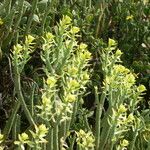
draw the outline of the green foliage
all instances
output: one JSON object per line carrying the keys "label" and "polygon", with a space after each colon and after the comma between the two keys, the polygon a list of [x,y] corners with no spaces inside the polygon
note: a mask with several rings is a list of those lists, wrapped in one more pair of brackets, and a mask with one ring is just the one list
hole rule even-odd
{"label": "green foliage", "polygon": [[[129,149],[133,150],[150,149],[149,92],[150,67],[149,44],[150,40],[149,35],[149,9],[150,3],[146,0],[112,0],[108,1],[104,0],[100,1],[93,0],[72,0],[68,1],[52,0],[3,0],[0,4],[0,71],[1,81],[0,90],[0,119],[2,123],[0,126],[0,149],[30,149],[71,150],[75,149],[80,150],[101,150],[114,149],[118,150]],[[85,101],[91,106],[87,108]]]}
{"label": "green foliage", "polygon": [[[116,49],[116,42],[110,38],[108,42],[108,47],[104,49],[101,56],[102,68],[104,76],[103,89],[100,99],[96,89],[97,104],[96,123],[96,129],[95,133],[96,139],[96,150],[103,149],[116,149],[127,148],[132,149],[136,148],[135,146],[135,142],[140,132],[144,131],[146,127],[145,125],[145,121],[140,114],[138,110],[138,105],[141,100],[141,96],[146,89],[144,85],[135,86],[135,76],[130,70],[119,64],[122,53],[120,50]],[[107,110],[106,108],[103,115],[103,104],[107,100],[109,104]],[[133,140],[127,139],[132,135]],[[126,144],[122,144],[123,140]],[[130,141],[132,142],[127,142]]]}

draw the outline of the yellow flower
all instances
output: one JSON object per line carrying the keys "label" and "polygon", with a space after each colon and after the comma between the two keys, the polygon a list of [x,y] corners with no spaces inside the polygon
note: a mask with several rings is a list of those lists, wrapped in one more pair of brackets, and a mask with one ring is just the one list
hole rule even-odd
{"label": "yellow flower", "polygon": [[22,45],[18,44],[14,46],[14,49],[15,53],[19,54],[23,49]]}
{"label": "yellow flower", "polygon": [[123,139],[120,143],[121,146],[124,147],[128,146],[129,144],[129,142],[125,139]]}
{"label": "yellow flower", "polygon": [[48,131],[48,127],[47,129],[46,126],[43,124],[41,124],[38,128],[40,132],[45,133],[49,132]]}
{"label": "yellow flower", "polygon": [[2,19],[0,17],[0,25],[4,25],[2,24],[4,23]]}
{"label": "yellow flower", "polygon": [[3,141],[4,135],[3,136],[0,132],[0,145]]}
{"label": "yellow flower", "polygon": [[119,107],[118,111],[119,113],[123,113],[127,111],[127,107],[126,109],[125,107],[122,103]]}
{"label": "yellow flower", "polygon": [[21,135],[21,139],[24,141],[28,140],[29,138],[29,137],[26,133],[22,133]]}
{"label": "yellow flower", "polygon": [[67,94],[66,98],[65,99],[66,102],[71,102],[69,103],[75,102],[76,98],[76,95],[72,94]]}
{"label": "yellow flower", "polygon": [[121,56],[122,54],[121,50],[117,49],[116,54],[117,56]]}
{"label": "yellow flower", "polygon": [[114,71],[117,73],[125,73],[126,74],[130,72],[130,70],[121,65],[115,65],[114,67]]}
{"label": "yellow flower", "polygon": [[31,44],[35,38],[33,36],[29,35],[27,35],[25,41],[26,44]]}
{"label": "yellow flower", "polygon": [[129,74],[127,74],[125,78],[125,82],[131,85],[131,86],[135,83],[136,79],[135,81],[135,76],[131,73]]}
{"label": "yellow flower", "polygon": [[67,16],[63,16],[63,18],[60,22],[61,25],[64,26],[70,24],[72,20],[69,16],[65,15]]}
{"label": "yellow flower", "polygon": [[139,85],[137,89],[137,91],[142,93],[142,92],[146,91],[146,87],[143,85]]}
{"label": "yellow flower", "polygon": [[63,17],[64,20],[66,24],[67,24],[71,23],[72,19],[68,16],[67,15]]}
{"label": "yellow flower", "polygon": [[69,67],[68,70],[69,75],[73,76],[77,75],[78,71],[78,68],[76,67]]}
{"label": "yellow flower", "polygon": [[45,106],[50,104],[50,100],[45,96],[43,96],[42,99],[42,104]]}
{"label": "yellow flower", "polygon": [[52,41],[52,38],[53,40],[55,36],[52,34],[52,33],[48,32],[46,34],[46,39],[49,39],[47,40]]}
{"label": "yellow flower", "polygon": [[88,51],[86,51],[80,54],[82,55],[80,57],[84,60],[92,58],[91,57],[91,53]]}
{"label": "yellow flower", "polygon": [[129,114],[128,118],[127,119],[128,122],[132,122],[134,119],[135,121],[135,119],[133,114]]}
{"label": "yellow flower", "polygon": [[95,140],[93,134],[91,132],[87,132],[87,133],[83,130],[82,129],[78,132],[76,132],[77,136],[77,144],[80,144],[83,148],[84,149],[93,149],[94,147],[94,142]]}
{"label": "yellow flower", "polygon": [[54,78],[56,77],[50,76],[47,78],[46,84],[47,82],[47,85],[51,86],[49,87],[54,87],[56,82],[58,81]]}
{"label": "yellow flower", "polygon": [[127,16],[126,19],[127,20],[133,20],[133,15],[129,15],[131,16]]}
{"label": "yellow flower", "polygon": [[86,49],[87,47],[87,45],[83,43],[82,42],[79,46],[80,49]]}
{"label": "yellow flower", "polygon": [[116,46],[117,44],[118,43],[114,40],[109,38],[108,43],[109,47]]}
{"label": "yellow flower", "polygon": [[78,33],[80,30],[80,28],[73,26],[71,29],[71,33],[74,34]]}
{"label": "yellow flower", "polygon": [[83,80],[89,80],[90,76],[89,78],[89,74],[87,74],[86,72],[82,74],[84,75],[82,76]]}
{"label": "yellow flower", "polygon": [[105,81],[106,84],[110,84],[112,80],[112,78],[110,76],[106,76]]}
{"label": "yellow flower", "polygon": [[36,138],[38,137],[39,138],[41,143],[46,143],[47,142],[44,138],[48,132],[48,128],[45,128],[47,127],[43,124],[42,124],[38,126],[35,126],[36,133],[35,131],[35,133],[31,131],[30,131],[33,137]]}
{"label": "yellow flower", "polygon": [[2,140],[4,136],[5,135],[0,134],[0,140]]}
{"label": "yellow flower", "polygon": [[74,79],[70,80],[70,82],[68,84],[69,88],[72,90],[74,90],[80,86],[80,84],[75,80]]}

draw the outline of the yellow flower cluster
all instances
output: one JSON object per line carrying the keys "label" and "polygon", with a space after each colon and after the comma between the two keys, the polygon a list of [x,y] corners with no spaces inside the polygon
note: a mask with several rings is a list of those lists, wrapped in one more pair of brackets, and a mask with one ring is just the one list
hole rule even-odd
{"label": "yellow flower cluster", "polygon": [[127,16],[126,19],[127,20],[133,20],[134,16],[133,18],[133,15],[129,15],[131,16]]}
{"label": "yellow flower cluster", "polygon": [[0,25],[4,25],[2,24],[4,23],[1,17],[0,19]]}

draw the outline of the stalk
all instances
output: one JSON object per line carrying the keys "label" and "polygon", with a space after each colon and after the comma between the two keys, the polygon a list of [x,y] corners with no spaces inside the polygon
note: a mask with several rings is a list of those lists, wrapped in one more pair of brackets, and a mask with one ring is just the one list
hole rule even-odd
{"label": "stalk", "polygon": [[70,145],[69,150],[74,150],[74,145],[76,138],[76,136],[73,136],[71,140],[71,141]]}
{"label": "stalk", "polygon": [[37,6],[38,0],[33,0],[32,5],[32,9],[29,17],[28,20],[25,32],[24,36],[26,36],[29,32],[30,27],[32,23],[34,14],[36,10]]}
{"label": "stalk", "polygon": [[150,142],[148,142],[148,146],[147,149],[150,149]]}
{"label": "stalk", "polygon": [[[103,150],[108,140],[110,139],[110,140],[114,137],[112,136],[110,136],[111,128],[110,124],[108,128],[108,130],[106,127],[107,130],[102,131],[106,133],[104,134],[106,134],[102,143],[101,144],[101,150]],[[114,125],[112,130],[116,129],[115,128],[115,125]],[[113,147],[112,142],[110,147]],[[115,124],[114,122],[113,124]],[[110,150],[112,150],[111,148]],[[112,135],[112,134],[111,133],[111,135]],[[108,139],[108,138],[109,138],[109,139]]]}
{"label": "stalk", "polygon": [[52,66],[50,62],[49,53],[47,49],[45,53],[46,63],[46,69],[50,72],[51,72],[52,74],[53,70]]}
{"label": "stalk", "polygon": [[110,140],[109,138],[111,145],[110,143],[110,150],[113,150],[114,145],[114,141],[111,141],[113,139],[116,126],[116,120],[113,126],[112,133],[110,136]]}
{"label": "stalk", "polygon": [[42,20],[41,24],[42,22],[41,29],[41,34],[42,36],[44,32],[44,28],[47,17],[50,12],[51,8],[50,10],[51,6],[50,8],[51,4],[51,2],[49,0],[47,3],[47,7],[43,17]]}
{"label": "stalk", "polygon": [[133,150],[135,146],[135,142],[137,137],[138,131],[139,130],[135,130],[132,142],[131,143],[130,150]]}
{"label": "stalk", "polygon": [[54,142],[53,137],[53,129],[51,128],[50,127],[48,135],[48,139],[47,150],[53,150],[53,144],[54,146],[53,140]]}
{"label": "stalk", "polygon": [[75,120],[77,111],[78,109],[78,101],[76,101],[75,103],[74,101],[73,111],[71,119],[71,124],[73,124]]}
{"label": "stalk", "polygon": [[30,107],[31,116],[33,117],[34,115],[34,96],[35,88],[35,84],[33,84],[33,89],[31,94]]}
{"label": "stalk", "polygon": [[85,123],[85,127],[86,127],[88,131],[91,131],[91,129],[89,125],[87,115],[84,115],[83,118]]}
{"label": "stalk", "polygon": [[15,102],[15,105],[11,115],[6,124],[3,132],[4,138],[5,139],[7,139],[9,135],[13,125],[16,118],[17,112],[20,107],[20,102],[16,101],[18,102]]}
{"label": "stalk", "polygon": [[5,4],[6,4],[6,8],[8,15],[10,12],[11,8],[12,0],[7,0]]}
{"label": "stalk", "polygon": [[67,127],[66,129],[67,120],[66,119],[63,123],[62,121],[60,133],[60,138],[65,136],[66,135],[66,131]]}
{"label": "stalk", "polygon": [[13,25],[13,21],[15,16],[15,10],[13,8],[6,18],[6,20],[9,20],[9,25],[8,23],[7,28],[4,38],[5,40],[9,34],[11,30],[11,26]]}
{"label": "stalk", "polygon": [[100,29],[101,21],[104,14],[104,11],[106,6],[102,5],[104,4],[100,2],[100,5],[99,3],[101,10],[101,12],[98,19],[96,30],[95,36],[97,39]]}
{"label": "stalk", "polygon": [[59,146],[58,133],[58,125],[55,125],[53,131],[54,129],[53,138],[54,141],[53,142],[54,150],[59,150]]}
{"label": "stalk", "polygon": [[18,115],[16,115],[16,117],[12,131],[13,140],[15,141],[16,140],[18,135],[20,132],[20,116]]}
{"label": "stalk", "polygon": [[9,9],[11,5],[12,1],[13,0],[6,0],[3,2],[3,6],[2,9],[4,9],[8,10],[9,13]]}
{"label": "stalk", "polygon": [[95,89],[95,99],[97,104],[96,117],[96,125],[95,130],[96,128],[95,134],[96,132],[95,137],[95,142],[96,150],[100,149],[99,148],[100,140],[100,127],[101,129],[100,125],[101,119],[100,114],[100,110],[101,108],[98,96],[98,92],[96,86]]}
{"label": "stalk", "polygon": [[20,102],[20,103],[22,106],[28,120],[31,125],[35,125],[35,123],[30,113],[24,100],[24,98],[22,93],[20,79],[20,75],[17,61],[18,60],[14,59],[14,75],[15,73],[14,79],[14,83],[16,91],[18,98],[18,99]]}
{"label": "stalk", "polygon": [[96,150],[99,150],[101,142],[101,137],[100,139],[101,135],[100,137],[101,132],[100,134],[101,126],[101,119],[102,111],[104,103],[106,96],[106,86],[101,96],[100,101],[99,100],[98,95],[98,91],[96,90],[98,90],[95,86],[95,97],[97,105],[96,116],[96,124],[95,129],[96,129],[95,133],[96,141],[95,139]]}
{"label": "stalk", "polygon": [[[69,131],[71,123],[71,119],[67,120],[66,123],[66,135],[68,131]],[[72,114],[68,114],[71,115],[69,117],[71,118]]]}
{"label": "stalk", "polygon": [[[13,31],[16,31],[18,27],[22,17],[23,13],[23,8],[24,0],[21,0],[19,3],[18,7],[19,9],[18,13],[18,17],[14,25],[14,27]],[[13,37],[15,32],[12,32],[11,36],[9,40],[9,45]]]}

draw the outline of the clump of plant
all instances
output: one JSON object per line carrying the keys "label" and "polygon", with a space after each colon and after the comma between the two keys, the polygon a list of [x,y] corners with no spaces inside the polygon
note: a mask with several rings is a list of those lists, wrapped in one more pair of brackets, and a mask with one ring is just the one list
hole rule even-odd
{"label": "clump of plant", "polygon": [[[62,20],[55,26],[53,32],[46,32],[41,39],[41,59],[43,63],[42,69],[45,74],[41,77],[42,85],[38,99],[35,99],[34,89],[29,103],[27,101],[24,89],[23,91],[21,76],[23,73],[25,66],[29,60],[34,49],[34,43],[35,39],[32,35],[27,35],[24,42],[17,43],[12,50],[11,58],[12,62],[14,81],[14,87],[16,102],[12,114],[8,120],[2,134],[0,134],[0,143],[4,147],[11,131],[14,134],[12,140],[16,147],[23,150],[27,148],[32,149],[49,149],[60,150],[69,149],[73,150],[77,145],[77,149],[82,150],[94,149],[98,150],[109,149],[118,149],[116,150],[129,149],[134,150],[138,144],[141,148],[145,149],[150,147],[149,140],[149,123],[147,117],[146,112],[138,110],[139,103],[142,101],[142,96],[146,89],[144,85],[136,85],[136,75],[121,64],[121,58],[122,52],[117,48],[117,44],[114,40],[109,39],[107,47],[103,48],[100,54],[101,58],[100,58],[103,74],[103,86],[99,94],[99,88],[95,87],[96,110],[95,126],[92,126],[88,121],[88,117],[89,112],[82,106],[83,102],[82,98],[86,90],[86,86],[90,81],[90,76],[89,61],[92,57],[90,52],[87,49],[87,45],[78,41],[80,29],[72,24],[72,19],[67,16],[63,16]],[[20,115],[25,118],[29,124],[25,131],[21,129],[21,118],[18,114],[20,107],[25,115]],[[108,103],[107,108],[103,106],[106,101]],[[142,142],[138,139],[145,138]]]}
{"label": "clump of plant", "polygon": [[88,62],[91,57],[91,53],[87,49],[87,45],[83,43],[78,43],[77,40],[78,34],[80,30],[78,27],[72,25],[71,18],[67,16],[63,16],[63,18],[55,29],[54,34],[49,32],[45,34],[45,37],[43,37],[44,42],[41,53],[41,57],[44,63],[43,67],[46,74],[47,78],[44,82],[44,87],[42,95],[42,105],[36,107],[40,110],[38,115],[45,123],[49,125],[50,131],[49,129],[49,134],[50,138],[54,140],[48,145],[55,146],[52,148],[57,149],[61,148],[65,145],[60,140],[61,138],[64,142],[70,129],[71,124],[75,123],[75,119],[78,108],[78,104],[81,103],[80,98],[84,93],[87,82],[89,82]]}
{"label": "clump of plant", "polygon": [[[21,89],[21,81],[20,76],[23,70],[25,65],[29,59],[32,51],[33,47],[32,48],[34,38],[31,36],[27,36],[24,44],[17,44],[14,48],[12,57],[14,70],[15,80],[15,88],[19,102],[16,107],[19,108],[21,103],[22,107],[30,124],[36,129],[36,133],[30,130],[31,135],[24,133],[18,135],[19,140],[15,141],[15,144],[23,150],[27,145],[30,147],[40,149],[44,146],[56,150],[60,149],[67,148],[67,145],[65,141],[69,134],[71,125],[75,123],[75,120],[78,109],[79,104],[82,103],[81,98],[85,91],[86,85],[89,81],[90,76],[89,74],[88,63],[91,58],[91,53],[87,49],[87,45],[83,43],[78,43],[77,38],[79,37],[79,33],[80,29],[77,27],[72,25],[71,18],[67,16],[63,16],[62,20],[58,24],[55,28],[54,33],[47,32],[42,38],[43,42],[41,49],[41,58],[43,61],[43,70],[46,76],[43,80],[43,87],[41,95],[41,99],[36,106],[33,100],[32,108],[27,106],[24,96]],[[44,136],[39,135],[37,131],[38,129],[37,124],[42,123],[48,127],[44,135]],[[13,115],[15,118],[16,111]],[[41,142],[41,140],[46,142]],[[11,127],[11,125],[8,126]]]}
{"label": "clump of plant", "polygon": [[[145,126],[144,121],[138,110],[138,106],[140,101],[142,101],[141,96],[146,89],[144,85],[136,86],[136,76],[131,71],[120,64],[121,62],[120,57],[123,53],[117,48],[117,44],[113,39],[109,39],[108,43],[108,47],[102,50],[101,55],[102,68],[103,72],[104,79],[101,97],[99,98],[98,90],[95,87],[97,108],[96,113],[96,128],[95,132],[96,148],[97,150],[104,149],[125,149],[129,148],[132,149],[136,148],[135,144],[139,133],[144,130]],[[106,100],[108,103],[108,108],[104,108],[104,103]],[[132,139],[129,138],[132,136]]]}
{"label": "clump of plant", "polygon": [[35,132],[31,131],[33,130],[29,130],[31,135],[32,136],[30,136],[26,133],[19,134],[18,137],[18,141],[15,141],[14,144],[17,145],[18,145],[18,149],[25,150],[26,145],[27,145],[32,148],[38,150],[42,149],[42,145],[43,145],[48,142],[45,139],[46,135],[48,131],[48,127],[47,129],[46,126],[42,124],[38,126],[35,126]]}

